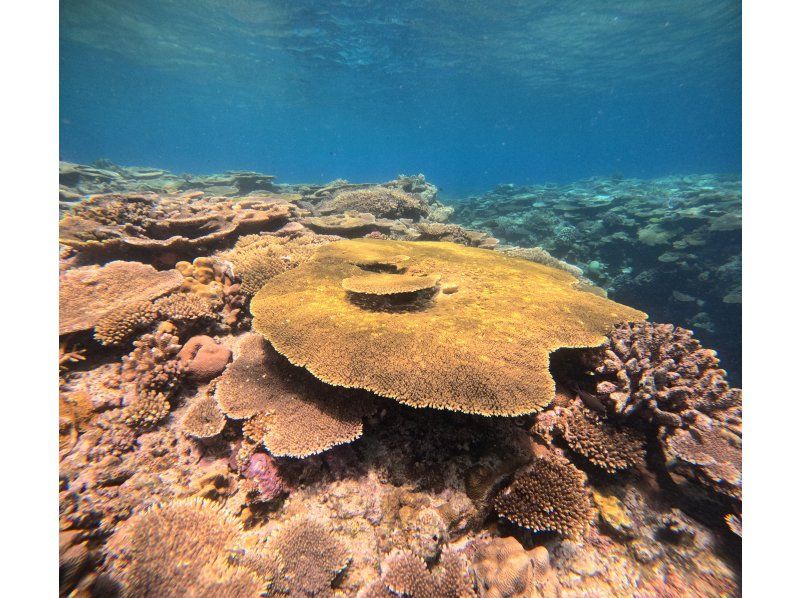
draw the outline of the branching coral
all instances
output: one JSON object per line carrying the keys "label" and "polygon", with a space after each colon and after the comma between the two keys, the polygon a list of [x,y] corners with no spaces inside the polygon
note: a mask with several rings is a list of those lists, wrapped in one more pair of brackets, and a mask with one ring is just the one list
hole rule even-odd
{"label": "branching coral", "polygon": [[[325,382],[341,386],[362,388],[416,407],[430,407],[490,415],[515,415],[539,411],[553,399],[554,383],[549,371],[549,353],[561,347],[589,347],[601,344],[613,323],[645,318],[641,312],[574,288],[575,278],[562,271],[482,250],[449,243],[401,242],[361,239],[334,243],[322,247],[311,262],[273,278],[251,301],[255,329],[266,337],[278,351]],[[352,300],[341,286],[344,279],[363,274],[365,269],[353,264],[368,261],[379,263],[399,255],[409,256],[408,273],[441,275],[441,283],[456,292],[440,293],[417,309],[375,310]]]}
{"label": "branching coral", "polygon": [[[184,261],[176,263],[176,269],[184,275],[184,281],[180,288],[182,292],[198,295],[208,300],[219,313],[222,325],[230,329],[239,329],[249,327],[249,316],[244,308],[249,297],[242,289],[240,281],[231,273],[231,264],[216,258],[208,257],[198,257],[191,263]],[[246,235],[243,239],[252,237]]]}
{"label": "branching coral", "polygon": [[215,394],[223,413],[235,419],[252,418],[245,426],[245,432],[258,442],[263,442],[273,455],[302,457],[321,452],[335,445],[350,442],[362,435],[362,418],[370,409],[369,401],[357,393],[329,386],[321,382],[302,369],[291,365],[257,334],[249,334],[240,343],[239,354],[220,379]]}
{"label": "branching coral", "polygon": [[240,238],[234,248],[220,256],[232,264],[234,273],[241,281],[241,290],[248,295],[253,295],[271,278],[280,273],[304,263],[311,257],[318,247],[334,239],[327,236],[310,234],[294,237],[287,237],[272,235],[249,235]]}
{"label": "branching coral", "polygon": [[382,567],[383,571],[381,580],[375,582],[358,594],[359,598],[370,598],[400,596],[412,598],[469,598],[477,596],[468,569],[467,563],[461,554],[451,549],[446,549],[442,554],[438,563],[432,570],[428,569],[424,560],[410,552],[401,550],[395,552],[387,558]]}
{"label": "branching coral", "polygon": [[374,186],[365,189],[349,190],[341,191],[320,206],[320,212],[324,214],[341,213],[352,211],[372,214],[377,217],[394,219],[403,218],[410,218],[416,220],[428,214],[428,206],[419,198],[399,190],[378,186]]}
{"label": "branching coral", "polygon": [[588,493],[585,487],[585,476],[569,462],[548,458],[537,458],[523,474],[516,478],[514,482],[495,499],[494,506],[496,512],[501,516],[516,524],[536,532],[553,531],[567,537],[580,536],[591,518],[591,506]]}
{"label": "branching coral", "polygon": [[268,596],[290,595],[295,596],[319,596],[328,594],[333,581],[349,564],[351,557],[345,544],[334,535],[328,522],[308,517],[296,516],[283,524],[268,540],[265,552],[272,555],[272,562],[278,565],[278,570],[272,575],[273,581]]}
{"label": "branching coral", "polygon": [[181,348],[178,337],[173,334],[175,330],[171,324],[163,323],[155,333],[142,336],[139,340],[134,342],[134,350],[123,358],[122,379],[135,385],[135,398],[126,406],[124,419],[128,425],[145,428],[156,424],[169,413],[169,399],[178,387],[184,374],[185,367],[177,356]]}
{"label": "branching coral", "polygon": [[571,449],[586,458],[593,464],[611,473],[643,463],[645,454],[643,435],[633,429],[614,426],[602,421],[598,414],[584,407],[578,401],[568,408],[555,408],[559,415],[555,423],[556,429]]}
{"label": "branching coral", "polygon": [[200,321],[210,321],[216,319],[216,309],[220,304],[198,295],[189,293],[175,293],[154,301],[154,308],[160,318],[171,321],[176,324],[183,325],[194,323]]}
{"label": "branching coral", "polygon": [[158,312],[150,301],[141,301],[129,304],[107,314],[97,321],[94,331],[94,338],[103,345],[121,345],[132,337],[139,331],[152,325],[158,317]]}
{"label": "branching coral", "polygon": [[93,328],[107,314],[116,313],[138,303],[154,299],[179,287],[183,279],[177,270],[158,271],[151,266],[136,262],[113,261],[101,267],[90,266],[73,269],[66,272],[60,279],[59,314],[59,335]]}
{"label": "branching coral", "polygon": [[617,326],[610,335],[603,359],[596,371],[601,381],[597,385],[597,395],[611,413],[623,417],[640,417],[661,426],[678,427],[690,412],[697,411],[711,415],[720,412],[741,407],[741,390],[728,387],[724,370],[720,369],[714,352],[703,348],[690,331],[668,324],[636,323]]}
{"label": "branching coral", "polygon": [[257,596],[266,590],[267,582],[250,569],[231,565],[227,560],[230,555],[243,549],[243,533],[237,520],[210,501],[193,499],[176,501],[140,512],[123,523],[107,544],[109,568],[114,578],[122,585],[125,596],[162,598],[189,596]]}
{"label": "branching coral", "polygon": [[494,538],[479,545],[475,552],[471,565],[476,577],[482,596],[489,598],[527,598],[534,595],[534,568],[530,558],[521,544],[514,537]]}

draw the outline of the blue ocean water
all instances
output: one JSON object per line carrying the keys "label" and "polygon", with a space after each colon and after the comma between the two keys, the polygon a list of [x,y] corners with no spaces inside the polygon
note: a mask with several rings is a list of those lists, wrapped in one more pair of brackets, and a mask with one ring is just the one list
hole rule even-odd
{"label": "blue ocean water", "polygon": [[320,182],[341,178],[357,181],[389,180],[399,173],[424,173],[448,197],[485,191],[500,183],[567,182],[590,176],[616,174],[641,178],[701,172],[735,173],[741,170],[741,3],[727,0],[516,0],[481,1],[291,0],[62,0],[60,56],[60,151],[63,160],[88,163],[102,157],[121,164],[144,165],[198,173],[247,168],[275,174],[280,182]]}

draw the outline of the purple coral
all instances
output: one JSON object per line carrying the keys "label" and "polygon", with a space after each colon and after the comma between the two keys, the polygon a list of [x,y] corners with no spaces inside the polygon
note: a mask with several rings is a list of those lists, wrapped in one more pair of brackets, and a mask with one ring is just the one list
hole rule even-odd
{"label": "purple coral", "polygon": [[245,478],[252,480],[255,483],[260,495],[260,502],[268,502],[278,497],[288,491],[288,487],[281,475],[275,459],[266,453],[258,452],[251,456],[247,465],[242,472]]}

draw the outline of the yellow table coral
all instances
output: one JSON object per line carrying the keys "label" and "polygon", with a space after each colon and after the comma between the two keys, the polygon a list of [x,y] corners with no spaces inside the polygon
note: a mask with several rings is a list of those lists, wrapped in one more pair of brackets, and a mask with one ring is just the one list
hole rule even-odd
{"label": "yellow table coral", "polygon": [[[511,416],[539,411],[549,404],[554,394],[554,383],[549,371],[549,353],[561,347],[599,347],[613,323],[645,320],[646,314],[575,287],[576,279],[566,272],[543,265],[453,243],[409,242],[362,239],[332,243],[321,248],[312,261],[273,278],[255,295],[251,303],[255,329],[271,342],[276,350],[329,384],[362,388],[416,407],[431,407],[478,414]],[[437,275],[441,277],[432,297],[428,289],[423,301],[412,292],[383,303],[363,301],[343,287],[342,281],[376,270],[406,276]],[[455,292],[440,292],[446,286]]]}

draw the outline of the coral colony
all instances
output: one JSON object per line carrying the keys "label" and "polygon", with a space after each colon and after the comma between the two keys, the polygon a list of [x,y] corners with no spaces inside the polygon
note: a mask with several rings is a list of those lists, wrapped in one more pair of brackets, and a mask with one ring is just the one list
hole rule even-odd
{"label": "coral colony", "polygon": [[[688,321],[702,319],[701,286],[716,286],[722,303],[736,304],[740,297],[731,268],[709,269],[703,248],[741,226],[737,214],[709,206],[728,193],[725,181],[670,181],[676,192],[645,200],[643,190],[666,189],[664,181],[589,182],[565,199],[561,188],[503,188],[459,206],[455,214],[423,176],[403,176],[384,184],[281,185],[270,176],[248,171],[196,177],[103,163],[94,166],[61,163],[60,278],[60,581],[62,596],[256,596],[459,597],[736,595],[739,591],[738,556],[741,532],[741,391],[730,386],[716,356],[683,327],[658,323],[618,298],[647,279],[705,270],[707,276],[676,288],[676,303],[693,305]],[[591,220],[614,220],[626,242],[654,248],[659,255],[649,270],[621,258],[591,232]]]}

